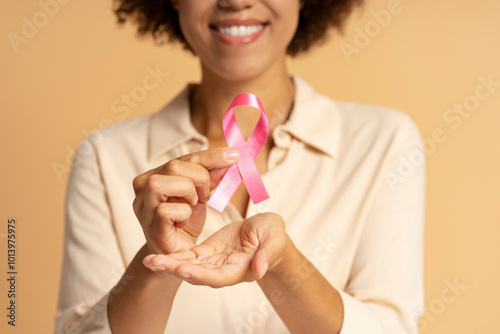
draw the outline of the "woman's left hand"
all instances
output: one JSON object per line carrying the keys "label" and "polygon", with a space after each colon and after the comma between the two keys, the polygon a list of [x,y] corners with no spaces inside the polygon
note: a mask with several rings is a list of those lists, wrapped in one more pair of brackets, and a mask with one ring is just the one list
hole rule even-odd
{"label": "woman's left hand", "polygon": [[166,255],[162,254],[158,255],[152,254],[144,258],[143,264],[149,268],[160,268],[194,285],[204,285],[216,288],[233,285],[242,282],[247,282],[262,278],[268,270],[277,266],[281,261],[284,255],[288,239],[285,229],[283,220],[279,215],[271,213],[265,213],[253,216],[246,220],[231,223],[215,233],[202,243],[189,250],[185,250]]}

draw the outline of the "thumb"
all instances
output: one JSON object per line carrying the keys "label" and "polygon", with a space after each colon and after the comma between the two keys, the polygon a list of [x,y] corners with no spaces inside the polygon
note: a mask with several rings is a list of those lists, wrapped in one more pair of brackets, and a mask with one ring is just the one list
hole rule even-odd
{"label": "thumb", "polygon": [[252,271],[256,279],[261,279],[266,273],[269,267],[269,262],[268,257],[266,254],[266,250],[264,249],[259,249],[255,255],[252,262]]}
{"label": "thumb", "polygon": [[256,279],[261,279],[266,273],[270,267],[274,267],[280,262],[284,255],[286,247],[286,234],[284,235],[280,233],[270,233],[263,239],[252,261],[252,271]]}

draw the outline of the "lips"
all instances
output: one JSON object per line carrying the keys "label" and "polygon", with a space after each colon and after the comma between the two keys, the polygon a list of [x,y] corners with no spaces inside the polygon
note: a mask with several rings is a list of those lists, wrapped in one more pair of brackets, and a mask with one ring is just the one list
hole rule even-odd
{"label": "lips", "polygon": [[268,24],[267,22],[251,19],[247,19],[243,20],[230,20],[218,21],[210,25],[211,29],[220,40],[229,45],[240,45],[252,43],[254,41],[260,36]]}

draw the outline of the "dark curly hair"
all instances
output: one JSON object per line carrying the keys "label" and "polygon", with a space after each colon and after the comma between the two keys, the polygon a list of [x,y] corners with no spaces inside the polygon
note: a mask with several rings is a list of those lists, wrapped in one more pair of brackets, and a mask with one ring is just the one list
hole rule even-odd
{"label": "dark curly hair", "polygon": [[[303,0],[297,31],[287,49],[287,54],[294,56],[308,50],[314,45],[324,42],[330,28],[336,29],[341,32],[344,23],[354,8],[361,5],[364,0]],[[151,34],[156,42],[177,41],[182,43],[185,49],[193,51],[185,39],[181,31],[177,12],[173,7],[170,0],[114,0],[115,6],[114,11],[120,24],[130,20],[138,24],[138,35],[146,35]]]}

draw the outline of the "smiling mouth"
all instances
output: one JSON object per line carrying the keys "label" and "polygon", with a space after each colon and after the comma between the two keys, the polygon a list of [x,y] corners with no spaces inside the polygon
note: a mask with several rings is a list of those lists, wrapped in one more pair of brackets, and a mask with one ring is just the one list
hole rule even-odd
{"label": "smiling mouth", "polygon": [[244,19],[240,20],[234,19],[229,19],[227,20],[215,22],[209,25],[210,29],[215,33],[219,40],[226,44],[232,46],[247,45],[256,41],[264,32],[269,23],[254,19]]}
{"label": "smiling mouth", "polygon": [[213,27],[213,29],[217,30],[220,34],[236,37],[243,37],[248,36],[254,34],[258,32],[264,28],[264,24],[260,24],[262,25],[253,25],[249,26],[241,25],[236,25],[221,27]]}
{"label": "smiling mouth", "polygon": [[210,28],[218,32],[223,35],[235,37],[243,37],[251,35],[256,33],[264,29],[269,23],[254,19],[230,19],[226,20],[220,21],[210,24]]}

